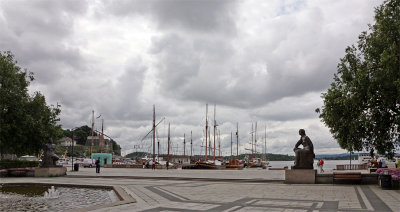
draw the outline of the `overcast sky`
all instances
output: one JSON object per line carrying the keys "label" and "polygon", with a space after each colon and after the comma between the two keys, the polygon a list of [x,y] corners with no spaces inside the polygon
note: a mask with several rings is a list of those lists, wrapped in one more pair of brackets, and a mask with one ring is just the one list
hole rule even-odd
{"label": "overcast sky", "polygon": [[[161,145],[160,152],[166,152],[167,123],[171,123],[171,136],[175,153],[182,153],[184,133],[188,143],[193,130],[193,147],[196,154],[204,154],[203,145],[207,102],[210,122],[213,123],[214,107],[216,103],[216,118],[221,137],[222,154],[230,155],[230,136],[239,122],[240,153],[250,152],[244,149],[252,147],[249,143],[252,123],[257,122],[258,151],[262,152],[265,130],[268,153],[293,154],[293,146],[299,138],[298,130],[303,127],[314,144],[316,154],[344,153],[314,110],[322,105],[321,93],[326,92],[331,82],[340,58],[344,56],[345,48],[357,42],[359,33],[368,29],[367,24],[373,24],[374,8],[383,2],[376,0],[304,0],[234,1],[214,0],[104,1],[22,1],[0,0],[0,51],[12,51],[21,67],[35,73],[35,80],[30,87],[30,92],[39,91],[46,96],[48,104],[58,104],[62,105],[61,122],[64,129],[91,124],[91,110],[95,111],[96,118],[95,128],[101,130],[101,117],[105,124],[105,132],[120,144],[124,154],[134,151],[135,144],[142,151],[150,151],[151,139],[141,139],[151,130],[153,109],[155,104],[157,122],[164,117],[157,130]],[[188,144],[186,152],[190,152]]]}

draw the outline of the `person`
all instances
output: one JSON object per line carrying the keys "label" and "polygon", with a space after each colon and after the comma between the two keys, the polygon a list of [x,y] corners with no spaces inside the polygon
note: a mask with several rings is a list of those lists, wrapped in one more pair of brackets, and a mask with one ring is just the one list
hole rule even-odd
{"label": "person", "polygon": [[152,162],[152,170],[155,170],[155,162]]}
{"label": "person", "polygon": [[[315,159],[314,149],[313,144],[310,139],[306,134],[304,129],[300,129],[299,131],[299,135],[301,136],[299,140],[296,144],[293,150],[295,153],[295,165],[291,168],[296,169],[313,169],[314,157]],[[303,145],[303,149],[297,148],[300,146],[298,145]]]}
{"label": "person", "polygon": [[166,168],[168,171],[169,165],[169,161],[167,161],[166,164]]}
{"label": "person", "polygon": [[381,167],[383,168],[387,168],[387,166],[385,161],[386,160],[382,158],[381,161]]}
{"label": "person", "polygon": [[323,167],[324,163],[323,159],[320,159],[319,162],[319,166],[321,174],[322,173],[324,172]]}
{"label": "person", "polygon": [[100,158],[98,158],[95,163],[96,169],[96,173],[100,173]]}

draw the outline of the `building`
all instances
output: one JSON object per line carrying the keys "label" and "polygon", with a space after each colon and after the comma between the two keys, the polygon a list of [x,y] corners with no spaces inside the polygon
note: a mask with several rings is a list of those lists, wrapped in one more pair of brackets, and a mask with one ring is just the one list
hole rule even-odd
{"label": "building", "polygon": [[76,140],[72,140],[72,139],[68,137],[64,137],[58,140],[58,142],[59,142],[61,146],[72,146],[72,143],[75,147],[76,145]]}
{"label": "building", "polygon": [[86,142],[85,146],[89,147],[90,148],[92,153],[95,152],[101,153],[102,152],[112,152],[112,144],[110,140],[111,139],[104,138],[104,136],[88,136]]}
{"label": "building", "polygon": [[169,158],[170,162],[176,164],[190,164],[190,156],[176,155],[170,155]]}
{"label": "building", "polygon": [[91,156],[91,158],[95,160],[99,159],[100,161],[100,166],[103,167],[104,167],[105,164],[112,164],[112,154],[108,153],[92,153]]}

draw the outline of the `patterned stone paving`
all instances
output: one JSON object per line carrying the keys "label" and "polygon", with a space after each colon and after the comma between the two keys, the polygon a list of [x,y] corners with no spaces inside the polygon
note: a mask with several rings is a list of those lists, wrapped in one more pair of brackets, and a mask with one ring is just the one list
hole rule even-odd
{"label": "patterned stone paving", "polygon": [[11,182],[23,181],[28,182],[87,184],[118,185],[125,189],[127,193],[136,199],[136,203],[121,205],[110,208],[106,208],[98,209],[97,211],[347,211],[400,211],[400,194],[399,190],[382,190],[376,185],[294,185],[271,183],[246,183],[191,181],[165,180],[112,179],[108,178],[45,178],[40,179],[34,178],[7,178],[6,181]]}

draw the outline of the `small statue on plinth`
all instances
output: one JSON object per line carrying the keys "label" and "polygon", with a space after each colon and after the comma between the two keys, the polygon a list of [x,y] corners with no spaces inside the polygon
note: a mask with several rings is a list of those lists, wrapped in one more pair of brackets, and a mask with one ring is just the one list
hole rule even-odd
{"label": "small statue on plinth", "polygon": [[[296,159],[295,160],[295,165],[291,167],[293,168],[291,169],[313,169],[313,165],[315,156],[314,151],[313,144],[308,136],[306,136],[304,128],[299,130],[300,139],[296,144],[293,150],[294,150]],[[299,148],[298,149],[299,145],[303,145],[303,149]]]}
{"label": "small statue on plinth", "polygon": [[59,158],[55,153],[55,143],[54,145],[51,138],[50,138],[48,143],[46,145],[45,143],[44,154],[42,160],[41,167],[45,168],[50,167],[58,167],[56,163]]}

